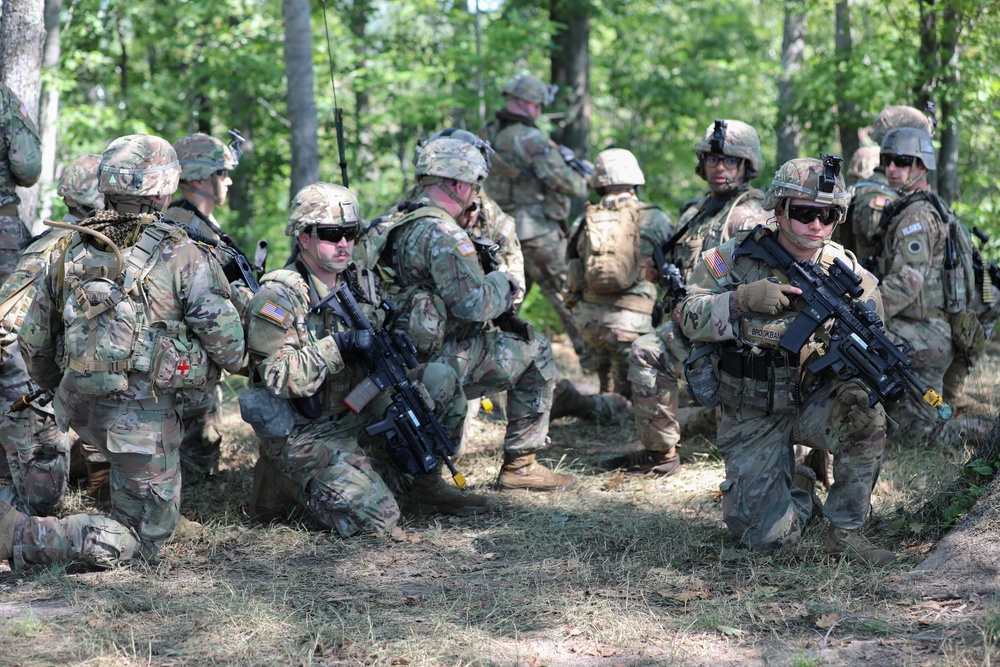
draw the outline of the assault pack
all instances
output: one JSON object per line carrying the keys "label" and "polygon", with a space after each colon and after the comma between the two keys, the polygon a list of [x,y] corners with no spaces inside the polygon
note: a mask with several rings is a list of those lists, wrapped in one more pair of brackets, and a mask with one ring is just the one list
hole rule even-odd
{"label": "assault pack", "polygon": [[640,246],[639,203],[633,198],[628,198],[612,209],[601,205],[587,204],[582,232],[584,241],[582,253],[585,293],[602,294],[615,294],[627,290],[639,281],[642,262]]}

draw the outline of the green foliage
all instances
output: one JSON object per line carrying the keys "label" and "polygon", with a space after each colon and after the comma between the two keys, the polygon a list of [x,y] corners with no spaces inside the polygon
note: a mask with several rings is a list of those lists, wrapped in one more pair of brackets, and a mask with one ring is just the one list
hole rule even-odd
{"label": "green foliage", "polygon": [[518,315],[531,322],[538,332],[547,334],[564,333],[561,322],[555,311],[541,292],[537,285],[533,285],[524,300]]}

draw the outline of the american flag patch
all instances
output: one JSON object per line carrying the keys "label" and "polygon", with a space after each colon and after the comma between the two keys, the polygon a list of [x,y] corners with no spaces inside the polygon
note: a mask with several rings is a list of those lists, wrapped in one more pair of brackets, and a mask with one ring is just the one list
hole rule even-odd
{"label": "american flag patch", "polygon": [[880,195],[876,195],[874,199],[871,203],[871,208],[878,210],[884,209],[891,201],[889,197]]}
{"label": "american flag patch", "polygon": [[709,266],[714,276],[718,279],[728,274],[731,269],[723,256],[717,249],[713,249],[705,255],[705,261]]}
{"label": "american flag patch", "polygon": [[282,325],[289,315],[289,312],[285,309],[274,303],[266,300],[259,310],[259,314]]}
{"label": "american flag patch", "polygon": [[25,104],[22,102],[19,107],[19,111],[23,117],[27,118],[29,115],[28,110]]}
{"label": "american flag patch", "polygon": [[470,240],[466,240],[456,245],[456,250],[463,256],[467,256],[475,253],[475,248],[473,242]]}

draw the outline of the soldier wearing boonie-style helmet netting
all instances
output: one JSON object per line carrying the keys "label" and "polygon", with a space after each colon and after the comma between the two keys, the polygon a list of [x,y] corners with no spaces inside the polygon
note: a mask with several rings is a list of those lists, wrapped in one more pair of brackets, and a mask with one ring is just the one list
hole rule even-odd
{"label": "soldier wearing boonie-style helmet netting", "polygon": [[[353,328],[331,308],[321,307],[323,300],[345,284],[374,328],[380,328],[384,313],[382,295],[374,272],[351,262],[355,241],[364,225],[356,195],[344,186],[316,182],[301,189],[293,199],[285,232],[297,244],[298,252],[285,268],[266,273],[248,311],[247,328],[251,389],[240,398],[241,412],[260,438],[260,457],[255,465],[250,515],[261,521],[282,520],[293,507],[302,507],[313,521],[346,537],[361,533],[387,533],[396,526],[402,511],[419,514],[446,513],[465,517],[490,510],[484,497],[462,493],[435,473],[414,478],[399,471],[380,436],[367,436],[365,427],[382,418],[387,406],[384,393],[372,398],[370,403],[349,409],[347,397],[366,377],[366,358],[373,344],[370,332]],[[467,405],[455,372],[443,364],[423,364],[409,373],[411,379],[420,381],[437,408],[440,421],[454,439],[459,436]]]}
{"label": "soldier wearing boonie-style helmet netting", "polygon": [[397,319],[390,325],[408,334],[418,350],[418,359],[432,359],[450,365],[457,373],[469,399],[496,391],[507,390],[507,426],[504,444],[504,461],[499,480],[501,490],[523,489],[545,491],[568,488],[576,482],[571,476],[551,471],[536,460],[535,452],[545,447],[556,369],[549,341],[533,331],[527,340],[525,334],[500,330],[487,324],[511,311],[521,287],[516,279],[500,270],[485,274],[468,231],[456,222],[469,207],[488,172],[486,149],[454,138],[444,137],[428,142],[419,153],[416,169],[420,189],[413,203],[418,205],[411,213],[370,229],[367,236],[368,256],[375,260],[392,298],[400,305]]}
{"label": "soldier wearing boonie-style helmet netting", "polygon": [[[203,133],[197,133],[181,138],[173,144],[181,169],[178,196],[171,201],[165,214],[170,219],[192,229],[199,234],[215,241],[221,241],[225,233],[214,216],[215,209],[226,204],[228,192],[232,182],[228,172],[238,166],[239,162],[232,148],[217,138]],[[184,433],[181,449],[181,462],[190,482],[216,472],[221,455],[221,434],[219,430],[219,405],[221,401],[221,386],[202,401],[184,404],[181,409]],[[242,316],[254,292],[241,280],[236,280],[230,284],[234,304]],[[214,254],[223,266],[231,258],[217,247]]]}
{"label": "soldier wearing boonie-style helmet netting", "polygon": [[[695,173],[708,182],[709,194],[684,210],[672,234],[684,231],[674,247],[665,251],[666,259],[677,267],[684,282],[689,280],[700,255],[734,236],[738,231],[750,229],[768,220],[769,216],[762,207],[763,194],[749,185],[763,167],[759,136],[753,127],[741,121],[718,119],[707,127],[695,151],[698,160]],[[678,304],[665,303],[663,321],[654,332],[639,337],[631,346],[628,377],[632,385],[632,401],[637,434],[644,449],[611,458],[601,464],[608,469],[623,468],[635,474],[666,476],[676,474],[680,467],[680,458],[676,448],[681,439],[682,426],[679,422],[681,366],[693,348],[681,333],[673,311]],[[700,415],[693,423],[704,423],[714,432],[714,410],[704,408],[690,411]]]}
{"label": "soldier wearing boonie-style helmet netting", "polygon": [[101,158],[99,187],[107,207],[73,226],[68,247],[41,278],[18,337],[30,376],[43,388],[55,390],[54,409],[60,428],[72,427],[87,442],[98,447],[111,464],[110,487],[111,516],[75,515],[64,519],[27,517],[0,502],[0,559],[13,557],[12,566],[75,561],[105,567],[135,559],[152,560],[178,525],[181,487],[178,449],[181,441],[180,417],[176,408],[177,393],[211,391],[222,370],[239,371],[244,357],[244,337],[239,315],[230,300],[229,284],[209,247],[192,242],[180,229],[164,221],[161,213],[177,186],[180,170],[173,147],[160,137],[131,134],[112,141]]}
{"label": "soldier wearing boonie-style helmet netting", "polygon": [[545,105],[552,103],[555,90],[533,75],[525,73],[513,76],[502,88],[507,107],[496,112],[496,118],[482,131],[496,152],[490,174],[482,187],[516,222],[528,280],[536,283],[557,314],[579,357],[588,363],[583,339],[564,301],[566,273],[566,226],[573,197],[586,197],[588,188],[587,179],[571,167],[559,146],[542,130],[535,125]]}
{"label": "soldier wearing boonie-style helmet netting", "polygon": [[797,542],[809,520],[817,518],[822,504],[813,492],[814,479],[796,474],[794,443],[833,452],[835,479],[822,512],[829,520],[825,551],[873,567],[893,562],[895,555],[870,543],[860,531],[870,511],[872,489],[879,474],[888,421],[881,403],[871,408],[867,389],[857,380],[841,380],[829,370],[814,376],[805,365],[828,350],[821,326],[797,352],[786,352],[778,344],[800,314],[796,298],[802,291],[788,283],[788,277],[741,246],[753,242],[759,232],[771,236],[796,262],[810,263],[825,274],[838,259],[860,277],[858,304],[881,316],[882,310],[876,279],[844,248],[830,240],[837,223],[844,219],[850,196],[839,173],[839,158],[829,155],[823,160],[799,157],[784,164],[777,171],[762,206],[774,211],[775,223],[754,232],[744,232],[702,255],[694,268],[678,312],[681,331],[693,341],[719,344],[714,354],[718,370],[717,397],[722,409],[716,445],[725,462],[726,478],[721,485],[723,518],[731,533],[749,547],[767,552]]}
{"label": "soldier wearing boonie-style helmet netting", "polygon": [[0,83],[0,285],[4,282],[13,270],[22,249],[32,235],[18,215],[19,197],[16,192],[16,187],[31,187],[39,178],[41,171],[41,142],[36,128],[25,105],[12,90]]}

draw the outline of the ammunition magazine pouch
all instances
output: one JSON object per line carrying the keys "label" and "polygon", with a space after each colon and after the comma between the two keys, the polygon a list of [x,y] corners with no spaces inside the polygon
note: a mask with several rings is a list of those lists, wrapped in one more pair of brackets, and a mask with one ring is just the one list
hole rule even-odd
{"label": "ammunition magazine pouch", "polygon": [[722,349],[719,365],[719,400],[730,407],[753,410],[771,414],[790,414],[795,412],[800,405],[799,390],[799,359],[797,354],[793,355],[774,349],[754,350],[750,348],[728,347]]}
{"label": "ammunition magazine pouch", "polygon": [[719,403],[719,377],[716,365],[717,356],[712,354],[718,350],[719,344],[711,343],[694,348],[684,361],[684,372],[689,394],[696,403],[705,407],[716,407]]}

